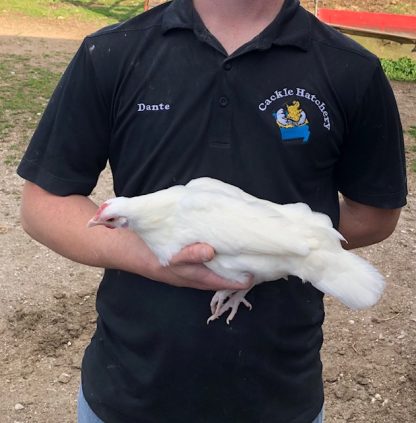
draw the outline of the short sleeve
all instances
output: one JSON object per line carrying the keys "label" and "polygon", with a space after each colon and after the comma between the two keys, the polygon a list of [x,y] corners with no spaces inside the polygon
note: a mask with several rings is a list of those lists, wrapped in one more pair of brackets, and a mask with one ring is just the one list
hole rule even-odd
{"label": "short sleeve", "polygon": [[348,123],[349,128],[342,148],[339,162],[337,166],[336,173],[339,191],[347,197],[355,201],[368,205],[381,208],[398,208],[406,205],[407,186],[403,136],[399,113],[392,89],[378,61],[377,67],[369,82],[367,89],[363,93],[360,103]]}
{"label": "short sleeve", "polygon": [[76,194],[89,195],[97,183],[98,176],[105,166],[108,158],[108,149],[110,134],[110,106],[102,94],[98,82],[87,43],[84,41],[63,75],[52,96],[17,170],[20,176],[40,186],[44,189],[57,195],[65,195]]}

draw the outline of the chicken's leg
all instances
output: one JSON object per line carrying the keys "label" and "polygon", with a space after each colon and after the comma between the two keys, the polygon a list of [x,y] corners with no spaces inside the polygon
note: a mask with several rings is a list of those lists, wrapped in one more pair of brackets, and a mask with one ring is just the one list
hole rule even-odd
{"label": "chicken's leg", "polygon": [[246,290],[225,290],[217,291],[213,297],[210,304],[212,314],[210,318],[207,320],[207,324],[212,321],[220,317],[226,311],[231,308],[231,311],[226,321],[228,325],[236,314],[238,310],[240,303],[243,303],[250,310],[252,309],[252,305],[244,298],[246,294],[250,291],[251,288]]}

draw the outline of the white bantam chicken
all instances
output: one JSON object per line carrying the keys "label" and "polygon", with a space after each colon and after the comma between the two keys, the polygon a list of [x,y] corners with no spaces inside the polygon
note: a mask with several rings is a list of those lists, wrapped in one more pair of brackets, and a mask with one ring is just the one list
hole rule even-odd
{"label": "white bantam chicken", "polygon": [[[138,234],[158,258],[162,265],[168,265],[171,258],[185,246],[200,242],[207,243],[215,249],[216,255],[206,266],[222,277],[242,282],[247,280],[249,274],[253,275],[254,285],[267,281],[271,281],[293,275],[309,282],[320,291],[335,297],[350,308],[359,309],[372,306],[379,300],[384,288],[384,280],[375,268],[358,256],[343,249],[341,245],[342,235],[333,228],[331,220],[327,215],[314,212],[304,203],[280,205],[254,197],[236,187],[211,178],[199,178],[191,181],[185,186],[179,185],[149,194],[131,198],[119,197],[107,201],[101,205],[96,214],[89,222],[87,226],[104,225],[111,228],[127,227]],[[226,290],[216,292],[211,302],[212,315],[207,322],[214,320],[231,308],[227,323],[234,317],[241,302],[251,309],[251,304],[244,298],[249,290],[235,291]]]}

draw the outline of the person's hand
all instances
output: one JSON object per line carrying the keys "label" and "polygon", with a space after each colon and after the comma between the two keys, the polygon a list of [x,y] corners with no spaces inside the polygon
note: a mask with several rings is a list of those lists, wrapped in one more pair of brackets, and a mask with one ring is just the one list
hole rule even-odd
{"label": "person's hand", "polygon": [[253,277],[248,277],[246,282],[242,283],[222,278],[209,269],[203,264],[215,258],[215,251],[209,244],[198,243],[186,247],[173,257],[169,265],[160,269],[163,274],[163,278],[166,282],[177,286],[188,287],[204,290],[211,290],[215,291],[222,290],[240,290],[249,289],[253,283]]}

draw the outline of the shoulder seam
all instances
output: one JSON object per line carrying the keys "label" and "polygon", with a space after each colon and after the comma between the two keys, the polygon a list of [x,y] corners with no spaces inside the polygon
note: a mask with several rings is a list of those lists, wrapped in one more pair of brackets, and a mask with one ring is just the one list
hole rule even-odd
{"label": "shoulder seam", "polygon": [[95,33],[86,36],[85,39],[92,39],[113,34],[117,34],[125,32],[146,31],[157,27],[161,27],[161,23],[157,24],[156,24],[142,28],[134,28],[118,29],[117,27],[113,29],[99,33],[93,34]]}
{"label": "shoulder seam", "polygon": [[376,57],[370,51],[370,54],[365,54],[361,52],[357,49],[357,50],[350,48],[340,46],[329,43],[324,40],[319,40],[315,38],[311,38],[312,42],[319,44],[324,45],[331,48],[348,52],[349,53],[358,55],[370,61],[372,61],[372,59]]}

